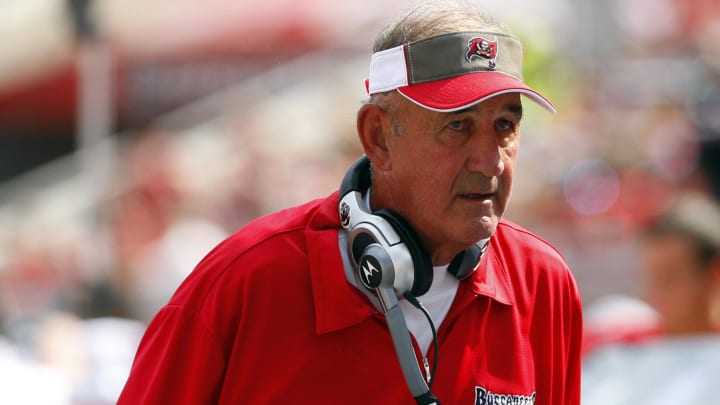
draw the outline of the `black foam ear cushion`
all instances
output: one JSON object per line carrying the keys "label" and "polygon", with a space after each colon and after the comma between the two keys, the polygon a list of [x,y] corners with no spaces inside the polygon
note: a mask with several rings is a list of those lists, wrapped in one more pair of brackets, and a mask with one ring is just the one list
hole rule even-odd
{"label": "black foam ear cushion", "polygon": [[484,251],[482,248],[474,244],[469,248],[457,255],[451,262],[448,267],[448,271],[457,279],[462,280],[470,275],[479,261]]}
{"label": "black foam ear cushion", "polygon": [[432,283],[433,277],[433,270],[431,261],[429,255],[422,245],[416,233],[405,219],[397,213],[388,209],[381,209],[372,213],[384,219],[393,227],[408,249],[413,262],[414,279],[412,288],[410,292],[416,297],[425,294],[429,289]]}

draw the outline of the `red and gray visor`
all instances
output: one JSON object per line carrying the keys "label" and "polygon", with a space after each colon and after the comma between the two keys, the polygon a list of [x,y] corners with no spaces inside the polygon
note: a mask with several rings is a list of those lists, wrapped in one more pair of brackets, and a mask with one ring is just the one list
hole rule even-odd
{"label": "red and gray visor", "polygon": [[456,32],[408,43],[373,54],[370,66],[370,72],[366,85],[368,93],[372,94],[396,90],[408,99],[425,108],[436,111],[449,112],[463,109],[498,95],[508,93],[521,93],[553,113],[557,110],[548,99],[522,82],[522,47],[520,41],[512,35],[483,32]]}

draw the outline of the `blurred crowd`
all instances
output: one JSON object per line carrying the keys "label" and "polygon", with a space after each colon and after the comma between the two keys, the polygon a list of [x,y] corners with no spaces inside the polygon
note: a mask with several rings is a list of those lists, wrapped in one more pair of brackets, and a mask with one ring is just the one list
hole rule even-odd
{"label": "blurred crowd", "polygon": [[[334,192],[346,168],[361,153],[354,134],[354,114],[362,101],[369,49],[349,51],[314,51],[285,65],[268,64],[267,69],[214,99],[214,114],[191,124],[161,120],[112,139],[115,158],[102,188],[89,197],[82,191],[87,174],[71,163],[60,178],[54,172],[51,186],[5,198],[0,208],[0,379],[18,380],[11,391],[0,392],[0,403],[77,405],[114,403],[145,325],[202,257],[220,241],[256,216]],[[720,202],[720,6],[713,0],[615,0],[607,2],[561,2],[554,21],[545,26],[527,16],[510,16],[509,23],[526,44],[526,80],[549,96],[560,109],[553,117],[527,105],[519,167],[509,217],[549,240],[564,254],[576,276],[585,304],[589,382],[599,382],[598,373],[611,367],[596,358],[610,345],[653,341],[663,335],[711,335],[720,329],[720,226],[717,220]],[[689,229],[663,225],[668,217],[687,219]],[[587,404],[601,403],[588,385]],[[613,403],[662,403],[618,398]],[[47,389],[32,390],[40,380]],[[717,366],[709,376],[720,376]]]}

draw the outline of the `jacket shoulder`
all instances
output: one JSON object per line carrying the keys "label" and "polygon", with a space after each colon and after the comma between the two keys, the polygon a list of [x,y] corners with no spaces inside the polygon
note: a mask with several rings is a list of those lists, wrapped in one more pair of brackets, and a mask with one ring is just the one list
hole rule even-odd
{"label": "jacket shoulder", "polygon": [[[271,273],[278,271],[287,271],[305,261],[307,233],[312,229],[336,229],[331,225],[333,220],[339,224],[336,211],[337,199],[332,196],[327,198],[314,200],[301,205],[281,210],[258,218],[250,222],[216,246],[200,262],[182,284],[170,301],[180,305],[208,293],[220,284],[236,284],[264,272],[263,276],[271,277]],[[222,286],[223,291],[231,286]]]}
{"label": "jacket shoulder", "polygon": [[562,254],[556,247],[546,240],[516,223],[509,220],[503,219],[498,225],[496,233],[501,245],[505,247],[503,250],[510,251],[521,255],[525,255],[540,256],[546,260],[557,261],[565,263],[565,259]]}

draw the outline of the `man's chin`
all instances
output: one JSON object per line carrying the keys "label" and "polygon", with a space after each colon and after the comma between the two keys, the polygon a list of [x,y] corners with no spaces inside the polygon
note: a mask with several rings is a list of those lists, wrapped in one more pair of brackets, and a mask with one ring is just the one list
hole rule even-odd
{"label": "man's chin", "polygon": [[497,227],[498,222],[499,218],[482,217],[484,218],[472,221],[471,225],[471,229],[469,229],[464,240],[470,245],[478,241],[486,239],[491,237],[494,233]]}

